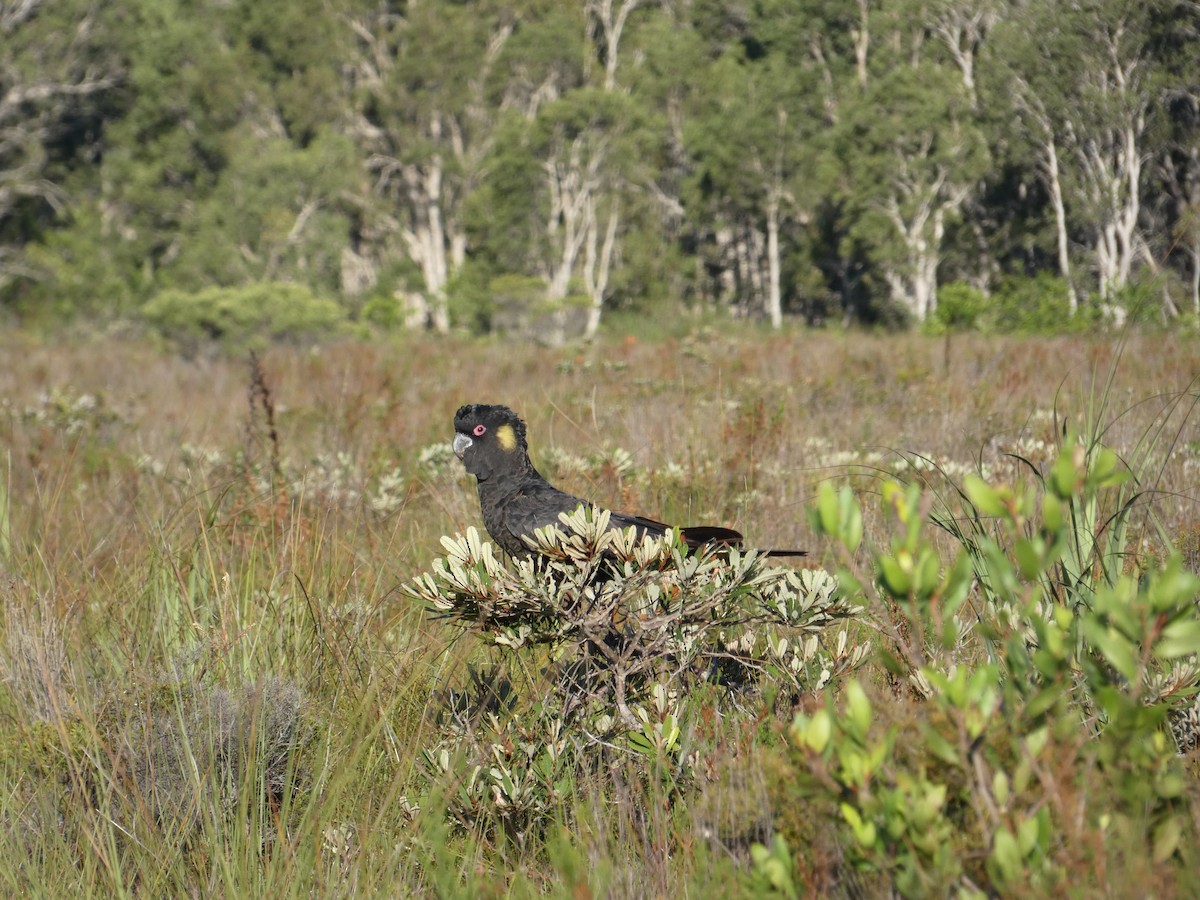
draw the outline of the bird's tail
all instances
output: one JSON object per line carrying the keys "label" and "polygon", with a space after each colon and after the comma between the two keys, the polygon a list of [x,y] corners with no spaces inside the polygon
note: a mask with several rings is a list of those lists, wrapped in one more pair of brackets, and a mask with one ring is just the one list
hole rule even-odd
{"label": "bird's tail", "polygon": [[743,544],[743,537],[740,532],[727,528],[715,526],[693,526],[680,529],[680,533],[684,541],[690,548],[697,549],[706,545],[719,547],[724,546],[740,548]]}
{"label": "bird's tail", "polygon": [[[681,534],[686,544],[693,549],[704,547],[720,547],[740,548],[744,547],[744,540],[741,533],[733,529],[715,526],[694,526],[681,529]],[[790,549],[767,549],[756,551],[768,557],[798,557],[807,555],[807,551]]]}

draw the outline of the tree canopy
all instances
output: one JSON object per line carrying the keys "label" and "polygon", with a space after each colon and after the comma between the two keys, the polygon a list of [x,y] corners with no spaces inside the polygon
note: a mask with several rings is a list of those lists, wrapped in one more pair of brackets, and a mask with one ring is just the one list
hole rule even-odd
{"label": "tree canopy", "polygon": [[[576,320],[590,334],[608,311],[714,308],[779,324],[786,318],[897,323],[959,319],[965,297],[981,309],[1006,308],[1050,282],[1064,315],[1122,320],[1131,314],[1175,324],[1200,313],[1200,6],[1183,0],[582,0],[315,0],[197,3],[174,0],[0,0],[0,309],[11,319],[141,315],[159,295],[285,282],[337,303],[348,317],[437,329],[501,327],[505,302]],[[938,305],[948,289],[954,314]]]}

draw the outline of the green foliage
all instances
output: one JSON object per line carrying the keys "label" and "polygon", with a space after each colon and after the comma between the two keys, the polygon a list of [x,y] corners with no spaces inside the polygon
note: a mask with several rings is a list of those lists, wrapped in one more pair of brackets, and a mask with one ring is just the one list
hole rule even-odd
{"label": "green foliage", "polygon": [[[1185,97],[1197,79],[1195,6],[1175,0],[1092,0],[1067,9],[1046,0],[970,11],[959,2],[868,4],[839,0],[763,0],[735,10],[709,1],[693,6],[437,0],[400,6],[351,0],[196,5],[174,0],[42,3],[21,3],[0,24],[0,306],[10,315],[51,325],[73,317],[121,321],[159,291],[286,281],[369,305],[374,324],[491,329],[486,283],[499,275],[545,280],[554,295],[586,294],[597,311],[634,310],[666,331],[686,308],[744,316],[780,309],[813,323],[845,317],[890,328],[936,315],[939,279],[950,309],[928,327],[1033,332],[1092,329],[1102,321],[1086,302],[1082,315],[1060,316],[1037,290],[999,283],[1068,270],[1082,297],[1099,297],[1137,324],[1175,324],[1180,307],[1148,282],[1185,283],[1192,269],[1187,186],[1195,180],[1196,121],[1162,98]],[[393,302],[397,270],[406,268],[407,290],[423,299],[410,314]],[[996,294],[981,310],[962,282]],[[1154,177],[1141,159],[1165,160]]]}
{"label": "green foliage", "polygon": [[281,283],[263,283],[230,288],[210,288],[194,293],[171,290],[162,292],[142,308],[141,315],[148,324],[163,334],[191,346],[206,340],[217,341],[231,351],[258,347],[271,340],[304,341],[328,337],[346,329],[347,322],[344,312],[332,301],[318,297],[300,285]]}
{"label": "green foliage", "polygon": [[462,291],[458,296],[469,303],[474,322],[487,322],[487,329],[506,336],[532,339],[551,344],[561,344],[564,339],[582,336],[588,300],[586,295],[573,292],[558,300],[548,297],[548,286],[544,279],[512,274],[506,274],[490,279],[485,293]]}
{"label": "green foliage", "polygon": [[[1189,817],[1182,799],[1183,771],[1167,721],[1185,721],[1200,682],[1200,577],[1183,569],[1177,555],[1143,572],[1128,572],[1128,527],[1135,504],[1123,491],[1131,476],[1110,449],[1070,437],[1044,477],[1013,488],[968,475],[958,495],[962,507],[930,516],[920,486],[885,483],[881,498],[895,530],[889,547],[869,549],[874,581],[888,621],[885,660],[897,690],[903,685],[927,705],[915,734],[908,723],[886,721],[858,683],[847,686],[840,709],[831,697],[816,713],[797,715],[790,731],[807,796],[838,817],[854,864],[869,868],[907,897],[971,889],[1002,893],[1022,886],[1052,893],[1071,885],[1084,850],[1060,839],[1065,830],[1082,840],[1075,817],[1081,814],[1110,852],[1132,836],[1126,828],[1108,829],[1118,819],[1140,836],[1132,852],[1162,862],[1172,857],[1186,839]],[[824,484],[811,521],[852,552],[856,544],[857,505]],[[945,561],[927,531],[932,522],[954,536],[955,555]],[[1085,799],[1078,809],[1070,798],[1077,790]],[[967,848],[987,848],[984,857]]]}
{"label": "green foliage", "polygon": [[939,333],[974,329],[979,326],[986,313],[990,300],[984,293],[962,282],[955,282],[938,288],[938,305],[933,317],[925,324],[925,331],[933,333]]}
{"label": "green foliage", "polygon": [[[928,333],[973,330],[989,333],[1018,334],[1055,334],[1067,332],[1086,332],[1104,321],[1101,311],[1094,306],[1084,305],[1072,315],[1067,284],[1062,278],[1043,272],[1035,276],[1009,275],[1002,278],[990,295],[960,282],[942,286],[938,292],[938,309],[924,327]],[[1152,316],[1158,313],[1158,305],[1145,303],[1144,298],[1138,308]]]}
{"label": "green foliage", "polygon": [[241,286],[257,281],[285,280],[287,275],[316,293],[331,293],[340,286],[341,251],[346,244],[347,224],[344,203],[358,183],[352,144],[347,138],[322,131],[303,149],[282,138],[264,138],[249,128],[239,126],[223,138],[224,167],[207,197],[196,205],[193,215],[184,227],[182,248],[161,281],[182,286],[206,285]]}
{"label": "green foliage", "polygon": [[1010,276],[1001,280],[989,302],[987,314],[984,318],[986,330],[1008,333],[1056,333],[1066,329],[1084,330],[1096,320],[1082,309],[1073,317],[1070,312],[1068,288],[1061,278],[1044,273],[1032,277]]}

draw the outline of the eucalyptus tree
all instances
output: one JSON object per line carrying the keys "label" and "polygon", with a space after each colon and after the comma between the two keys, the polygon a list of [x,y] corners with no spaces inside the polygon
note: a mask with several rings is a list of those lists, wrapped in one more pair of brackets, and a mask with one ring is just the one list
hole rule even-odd
{"label": "eucalyptus tree", "polygon": [[959,63],[951,62],[927,38],[939,25],[914,15],[929,12],[923,5],[899,4],[886,15],[878,13],[874,27],[880,35],[878,46],[866,63],[871,74],[864,89],[843,91],[833,141],[839,193],[848,220],[847,239],[865,246],[893,301],[920,322],[936,310],[938,280],[947,232],[990,167],[991,153],[976,117],[971,86]]}
{"label": "eucalyptus tree", "polygon": [[710,92],[688,129],[689,144],[695,157],[693,213],[710,217],[718,262],[725,274],[727,296],[738,299],[767,318],[774,327],[781,326],[783,310],[783,252],[781,236],[789,225],[804,226],[809,218],[812,200],[807,177],[815,167],[816,133],[820,122],[805,99],[804,82],[782,53],[762,60],[748,60],[740,49],[729,49],[706,74]]}
{"label": "eucalyptus tree", "polygon": [[352,57],[357,99],[357,118],[351,132],[361,147],[372,182],[372,198],[362,246],[355,251],[369,283],[377,280],[379,268],[396,268],[405,258],[416,264],[421,284],[400,286],[410,306],[409,319],[445,333],[450,326],[446,287],[466,261],[467,235],[464,213],[468,198],[482,175],[482,163],[491,148],[504,87],[494,81],[497,60],[522,18],[522,5],[497,2],[465,4],[440,0],[402,5],[372,4],[349,16],[358,43]]}
{"label": "eucalyptus tree", "polygon": [[344,206],[347,144],[334,138],[346,99],[336,60],[343,56],[342,33],[324,0],[302,0],[280,7],[244,2],[199,6],[174,0],[99,5],[108,30],[109,50],[123,73],[101,126],[89,181],[73,205],[68,225],[48,236],[34,254],[49,280],[46,293],[84,309],[103,296],[107,307],[127,311],[164,286],[198,288],[267,279],[299,281],[329,293],[339,288],[340,255],[350,232],[350,211]]}
{"label": "eucalyptus tree", "polygon": [[[1200,138],[1196,135],[1200,127],[1200,97],[1188,97],[1182,101],[1190,114],[1181,116],[1180,130],[1189,133],[1177,145],[1159,153],[1157,160],[1158,176],[1163,187],[1158,206],[1165,207],[1163,218],[1167,224],[1164,233],[1169,242],[1165,256],[1177,255],[1180,259],[1181,277],[1185,280],[1190,312],[1200,318]],[[1168,311],[1174,313],[1183,312],[1176,308]]]}
{"label": "eucalyptus tree", "polygon": [[690,214],[709,220],[709,240],[717,253],[713,262],[721,272],[726,297],[765,317],[775,328],[782,324],[787,238],[796,239],[809,222],[819,194],[816,173],[827,112],[821,61],[811,45],[817,33],[813,22],[791,3],[769,2],[756,5],[751,16],[739,24],[737,39],[725,39],[719,52],[702,73],[704,90],[694,92],[685,136],[692,161]]}
{"label": "eucalyptus tree", "polygon": [[979,56],[992,29],[1000,19],[1006,5],[1005,0],[928,0],[923,11],[923,15],[933,36],[943,45],[960,74],[973,109],[978,107],[977,69]]}
{"label": "eucalyptus tree", "polygon": [[305,284],[320,296],[341,295],[344,285],[344,255],[348,245],[350,224],[357,212],[351,198],[362,192],[362,175],[352,140],[322,127],[305,146],[298,147],[284,135],[263,135],[244,122],[221,139],[226,162],[209,191],[193,201],[193,209],[180,227],[178,251],[160,277],[161,283],[194,290],[197,285],[235,286],[258,282],[285,281]]}
{"label": "eucalyptus tree", "polygon": [[108,119],[98,131],[100,151],[94,159],[91,183],[72,205],[69,221],[31,251],[42,273],[46,295],[77,309],[88,309],[100,297],[109,309],[125,311],[155,288],[161,271],[177,257],[183,240],[183,224],[194,208],[195,199],[210,188],[223,161],[219,135],[237,121],[237,75],[223,25],[212,19],[199,23],[181,0],[148,0],[144,3],[105,8],[113,37],[110,51],[124,73]]}
{"label": "eucalyptus tree", "polygon": [[529,274],[541,281],[545,309],[560,311],[575,304],[586,308],[582,330],[588,337],[598,330],[631,211],[646,188],[647,128],[642,106],[621,74],[620,49],[636,42],[642,16],[637,3],[605,4],[587,1],[579,4],[553,4],[526,20],[496,61],[504,121],[486,165],[472,228],[481,254],[498,274]]}
{"label": "eucalyptus tree", "polygon": [[94,3],[77,0],[14,0],[0,3],[0,291],[18,277],[38,277],[40,273],[23,258],[22,247],[70,212],[74,200],[66,183],[69,173],[87,167],[97,151],[97,130],[112,95],[124,76],[124,66],[105,36],[109,26]]}
{"label": "eucalyptus tree", "polygon": [[[296,0],[278,8],[244,0],[230,5],[221,18],[219,57],[237,71],[217,83],[224,119],[213,139],[220,155],[205,190],[188,199],[188,213],[178,233],[178,248],[160,280],[194,290],[199,285],[229,286],[258,281],[295,281],[327,295],[344,291],[344,256],[358,208],[351,198],[362,191],[354,144],[342,134],[350,123],[347,85],[336,61],[349,53],[350,35],[326,0]],[[193,27],[201,31],[208,19],[197,14]]]}
{"label": "eucalyptus tree", "polygon": [[1169,94],[1186,86],[1177,81],[1183,58],[1195,58],[1195,40],[1163,40],[1166,33],[1197,33],[1198,11],[1194,4],[1170,0],[1072,0],[1066,3],[1035,0],[1012,10],[998,27],[994,46],[1002,93],[1012,99],[1017,122],[1040,153],[1038,172],[1049,193],[1055,214],[1060,271],[1068,275],[1072,242],[1086,246],[1100,304],[1110,305],[1129,282],[1138,262],[1154,263],[1142,225],[1149,174],[1147,165],[1170,112]]}

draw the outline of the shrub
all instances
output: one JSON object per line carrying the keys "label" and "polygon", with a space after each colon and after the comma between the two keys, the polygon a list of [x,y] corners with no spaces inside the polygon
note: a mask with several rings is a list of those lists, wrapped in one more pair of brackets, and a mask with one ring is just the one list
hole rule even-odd
{"label": "shrub", "polygon": [[962,282],[955,282],[939,288],[937,296],[938,304],[933,316],[926,324],[926,330],[936,333],[941,333],[948,330],[969,330],[977,327],[986,310],[989,300],[983,292]]}
{"label": "shrub", "polygon": [[297,284],[264,282],[229,288],[213,287],[193,293],[171,290],[160,293],[142,308],[142,318],[162,334],[191,346],[206,340],[215,341],[234,351],[260,347],[271,340],[314,340],[343,332],[348,327],[344,311],[333,301],[315,296],[308,288]]}
{"label": "shrub", "polygon": [[1048,334],[1087,330],[1096,323],[1096,316],[1089,308],[1081,306],[1073,316],[1070,311],[1069,291],[1066,280],[1042,271],[1034,277],[1010,275],[1001,280],[990,300],[986,314],[980,320],[981,330],[1005,333],[1043,333]]}
{"label": "shrub", "polygon": [[[237,686],[153,682],[123,691],[119,699],[104,703],[97,714],[64,713],[60,706],[74,706],[64,691],[49,710],[34,705],[19,714],[38,713],[38,718],[18,720],[0,747],[0,768],[14,792],[15,823],[32,847],[50,841],[47,829],[67,829],[77,836],[94,835],[111,824],[127,843],[120,848],[126,852],[164,840],[183,844],[204,839],[238,844],[249,832],[273,841],[282,811],[289,811],[311,782],[318,726],[299,687],[291,680],[271,677]],[[14,667],[11,639],[2,663],[7,675]]]}
{"label": "shrub", "polygon": [[[1127,530],[1137,496],[1128,492],[1131,474],[1099,441],[1068,437],[1054,465],[1022,487],[994,486],[971,475],[941,513],[929,514],[919,486],[884,485],[883,501],[896,526],[890,548],[870,548],[870,583],[881,600],[885,664],[904,705],[872,703],[865,688],[851,683],[838,704],[830,694],[822,708],[797,715],[790,730],[802,797],[837,823],[851,866],[874,874],[880,888],[911,896],[957,892],[998,895],[1033,886],[1036,893],[1111,888],[1103,873],[1090,882],[1097,856],[1125,872],[1129,887],[1155,870],[1166,894],[1181,869],[1157,868],[1186,849],[1193,819],[1179,752],[1190,748],[1193,699],[1200,680],[1200,578],[1184,570],[1177,555],[1144,571],[1128,571]],[[853,550],[861,513],[847,489],[838,495],[826,484],[811,517],[816,527]],[[926,532],[932,523],[952,535],[959,547],[953,559],[943,560]],[[866,593],[868,579],[845,572],[841,581]],[[918,719],[902,715],[903,706],[923,705]]]}
{"label": "shrub", "polygon": [[697,710],[687,701],[708,684],[726,707],[752,705],[767,692],[779,692],[789,702],[847,673],[863,660],[867,646],[851,643],[845,633],[823,643],[819,635],[834,622],[857,614],[827,572],[769,568],[758,554],[690,555],[676,534],[662,540],[637,537],[635,530],[608,530],[608,514],[580,510],[557,527],[540,530],[535,541],[541,558],[506,568],[472,527],[464,537],[442,539],[448,554],[408,590],[436,613],[476,632],[499,651],[500,661],[485,677],[474,675],[471,687],[446,695],[439,740],[424,753],[432,775],[452,777],[459,786],[450,814],[464,826],[484,820],[520,836],[563,806],[563,797],[578,776],[599,770],[609,751],[640,760],[645,778],[665,763],[675,786],[688,781],[697,761],[688,747],[689,719]]}
{"label": "shrub", "polygon": [[489,299],[487,317],[491,329],[506,336],[535,341],[554,346],[582,336],[587,317],[588,297],[578,293],[572,294],[560,300],[552,300],[547,297],[547,285],[545,279],[505,273],[488,282],[487,292]]}

